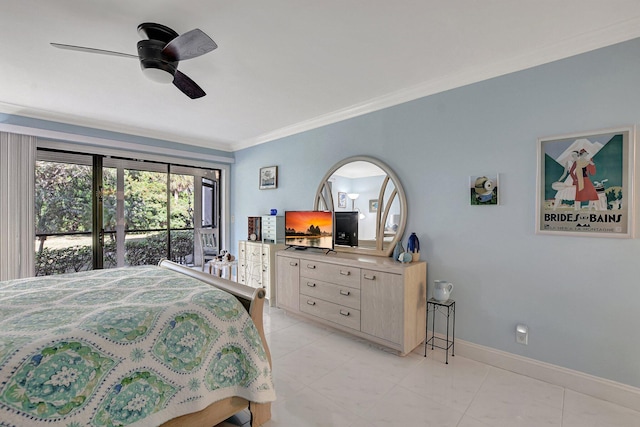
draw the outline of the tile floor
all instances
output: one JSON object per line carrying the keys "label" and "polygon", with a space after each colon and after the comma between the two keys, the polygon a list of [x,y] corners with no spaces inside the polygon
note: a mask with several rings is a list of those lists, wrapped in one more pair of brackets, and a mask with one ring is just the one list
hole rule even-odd
{"label": "tile floor", "polygon": [[[429,350],[425,359],[422,346],[405,357],[399,357],[365,341],[291,316],[278,309],[265,307],[265,330],[272,354],[274,378],[278,399],[272,406],[272,418],[264,427],[369,427],[398,426],[479,427],[534,427],[547,426],[570,427],[640,427],[640,413],[632,410],[561,387],[503,370],[459,356],[449,357],[449,365],[444,365],[444,350]],[[220,425],[249,427],[249,414],[242,414]]]}

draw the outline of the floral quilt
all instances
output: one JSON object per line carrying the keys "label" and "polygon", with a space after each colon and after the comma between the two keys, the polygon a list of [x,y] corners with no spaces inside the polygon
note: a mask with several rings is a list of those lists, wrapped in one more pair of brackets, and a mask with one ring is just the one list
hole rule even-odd
{"label": "floral quilt", "polygon": [[0,282],[0,426],[51,426],[70,427],[93,426],[154,426],[181,415],[201,410],[213,402],[232,396],[238,396],[260,403],[275,400],[270,367],[257,330],[246,311],[235,297],[192,278],[160,267],[147,266],[94,271]]}

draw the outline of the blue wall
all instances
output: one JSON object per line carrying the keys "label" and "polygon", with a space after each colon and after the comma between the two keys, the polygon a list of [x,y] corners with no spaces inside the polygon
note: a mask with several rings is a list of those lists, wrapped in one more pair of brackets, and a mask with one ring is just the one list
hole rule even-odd
{"label": "blue wall", "polygon": [[[323,175],[336,162],[351,155],[370,155],[382,160],[395,170],[405,189],[410,210],[405,238],[414,230],[420,238],[423,259],[428,261],[428,282],[444,278],[454,283],[453,296],[457,302],[456,334],[460,339],[640,387],[640,338],[640,289],[637,266],[640,259],[640,240],[535,235],[536,138],[636,124],[640,116],[640,40],[634,40],[586,54],[438,94],[237,152],[232,171],[232,248],[237,248],[237,240],[246,238],[246,216],[264,214],[274,207],[280,211],[312,208],[315,191]],[[495,207],[469,207],[468,176],[500,173],[501,206]],[[258,190],[259,167],[278,165],[278,189]],[[515,343],[515,324],[526,323],[530,328],[529,346]]]}

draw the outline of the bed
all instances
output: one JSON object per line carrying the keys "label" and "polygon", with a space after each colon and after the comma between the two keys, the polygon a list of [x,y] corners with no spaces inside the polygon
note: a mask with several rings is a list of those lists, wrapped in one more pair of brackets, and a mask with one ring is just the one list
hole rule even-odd
{"label": "bed", "polygon": [[270,419],[270,404],[276,399],[271,374],[271,359],[261,323],[265,291],[241,285],[163,260],[160,265],[111,269],[0,282],[0,426],[57,426],[70,427],[93,426],[162,426],[166,427],[213,426],[247,407],[251,413],[251,427],[257,427]]}

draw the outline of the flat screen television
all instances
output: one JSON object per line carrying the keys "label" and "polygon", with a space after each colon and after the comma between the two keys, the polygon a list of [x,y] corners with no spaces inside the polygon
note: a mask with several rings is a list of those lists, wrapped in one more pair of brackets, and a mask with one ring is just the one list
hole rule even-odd
{"label": "flat screen television", "polygon": [[334,213],[335,229],[335,245],[347,246],[351,246],[353,247],[358,246],[358,222],[359,212],[355,211],[337,211]]}
{"label": "flat screen television", "polygon": [[285,211],[285,244],[297,248],[316,248],[328,250],[333,250],[333,213],[329,211]]}

